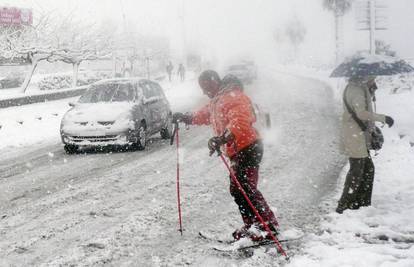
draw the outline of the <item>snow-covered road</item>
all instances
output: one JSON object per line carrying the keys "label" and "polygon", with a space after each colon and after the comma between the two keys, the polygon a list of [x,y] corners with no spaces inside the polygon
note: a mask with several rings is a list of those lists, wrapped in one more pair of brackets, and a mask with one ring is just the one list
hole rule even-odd
{"label": "snow-covered road", "polygon": [[[235,263],[246,266],[273,266],[276,257],[257,249],[255,256],[247,259],[234,259],[215,253],[204,240],[198,239],[197,232],[201,230],[212,230],[221,235],[229,235],[241,222],[237,210],[228,191],[228,179],[226,171],[219,158],[209,158],[205,143],[211,134],[207,126],[181,131],[183,161],[181,175],[184,236],[178,234],[175,183],[175,148],[169,146],[167,142],[155,137],[145,152],[97,153],[65,155],[60,143],[43,143],[0,156],[0,266],[54,265],[167,266],[182,265],[205,266],[230,266]],[[271,113],[273,128],[263,133],[266,145],[259,186],[275,211],[284,229],[295,227],[307,232],[313,230],[322,211],[319,206],[321,200],[335,188],[339,174],[344,162],[338,151],[339,108],[335,105],[331,90],[326,84],[310,79],[281,74],[269,69],[260,71],[259,80],[246,89],[260,105]],[[194,81],[169,89],[168,94],[175,109],[191,108],[190,102],[199,105],[203,100]],[[192,98],[185,90],[198,90],[191,92]]]}

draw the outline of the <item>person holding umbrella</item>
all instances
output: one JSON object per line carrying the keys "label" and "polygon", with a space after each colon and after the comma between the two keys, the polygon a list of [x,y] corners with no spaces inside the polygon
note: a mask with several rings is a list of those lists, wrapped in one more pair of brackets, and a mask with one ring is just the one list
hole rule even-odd
{"label": "person holding umbrella", "polygon": [[[344,152],[349,158],[350,168],[346,178],[342,195],[338,203],[337,212],[340,213],[347,209],[357,209],[362,206],[368,206],[371,204],[374,176],[374,165],[371,157],[369,151],[372,147],[372,136],[370,133],[374,131],[376,121],[388,124],[390,128],[393,124],[393,119],[389,116],[384,115],[373,112],[372,96],[370,88],[375,84],[375,76],[367,76],[363,77],[351,77],[344,93],[343,99],[344,103],[344,111],[342,117],[342,137]],[[357,121],[358,119],[366,124],[365,129],[361,129]]]}
{"label": "person holding umbrella", "polygon": [[378,150],[382,147],[383,138],[379,128],[375,127],[375,122],[385,123],[391,128],[395,121],[389,116],[373,112],[373,100],[376,87],[375,79],[377,75],[391,75],[403,72],[408,72],[414,69],[403,61],[399,61],[381,56],[360,55],[343,63],[334,70],[330,77],[348,77],[349,81],[344,91],[343,96],[344,108],[342,118],[342,140],[343,150],[349,159],[350,168],[347,174],[342,194],[338,202],[336,212],[341,214],[344,210],[351,209],[358,209],[363,206],[370,206],[373,188],[375,170],[373,162],[370,154],[370,150]]}

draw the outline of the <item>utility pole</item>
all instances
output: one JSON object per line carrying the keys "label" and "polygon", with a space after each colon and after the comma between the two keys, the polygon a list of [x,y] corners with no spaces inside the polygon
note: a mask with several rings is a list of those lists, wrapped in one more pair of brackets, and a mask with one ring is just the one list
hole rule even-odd
{"label": "utility pole", "polygon": [[146,61],[147,75],[147,79],[150,79],[150,59],[148,55],[145,59]]}
{"label": "utility pole", "polygon": [[183,64],[185,64],[186,58],[186,51],[187,47],[186,38],[186,31],[185,14],[185,0],[181,0],[181,20],[182,38],[182,58]]}
{"label": "utility pole", "polygon": [[369,16],[370,28],[370,53],[371,55],[375,55],[376,51],[375,43],[376,19],[376,15],[375,4],[375,0],[370,0],[369,3],[369,10],[370,18]]}
{"label": "utility pole", "polygon": [[387,6],[378,2],[381,0],[366,0],[364,1],[360,1],[357,7],[357,30],[364,31],[369,31],[369,51],[371,55],[376,54],[376,36],[377,31],[382,30],[387,30],[387,18],[386,14]]}
{"label": "utility pole", "polygon": [[337,11],[335,11],[335,43],[336,47],[335,52],[335,63],[338,64],[340,63],[338,62],[342,59],[344,43],[343,37],[344,39],[343,32],[343,15],[341,12]]}

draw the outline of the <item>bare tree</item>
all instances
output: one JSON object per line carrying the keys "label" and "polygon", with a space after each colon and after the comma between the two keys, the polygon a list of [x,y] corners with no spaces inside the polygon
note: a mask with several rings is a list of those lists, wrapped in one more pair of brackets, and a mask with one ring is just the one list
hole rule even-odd
{"label": "bare tree", "polygon": [[287,25],[285,29],[285,33],[287,38],[292,45],[294,49],[295,57],[297,56],[299,45],[303,43],[307,32],[306,28],[303,22],[300,20],[295,16]]}
{"label": "bare tree", "polygon": [[121,75],[124,76],[127,74],[143,76],[143,75],[150,76],[150,72],[157,71],[160,65],[164,69],[165,58],[169,58],[169,49],[168,40],[159,36],[143,35],[131,29],[127,31],[118,33],[115,40],[116,60],[122,63]]}
{"label": "bare tree", "polygon": [[345,14],[351,9],[352,3],[353,0],[323,0],[323,6],[328,10],[333,12],[334,13],[335,23],[335,31],[336,57],[336,61],[337,63],[340,59],[341,55],[341,43],[343,31],[342,19]]}

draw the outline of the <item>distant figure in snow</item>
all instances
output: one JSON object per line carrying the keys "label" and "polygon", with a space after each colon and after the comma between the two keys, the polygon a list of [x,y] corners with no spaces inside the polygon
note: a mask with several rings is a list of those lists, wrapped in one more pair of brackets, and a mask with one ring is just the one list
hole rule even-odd
{"label": "distant figure in snow", "polygon": [[[277,235],[278,223],[274,214],[262,194],[257,188],[259,176],[259,168],[263,153],[263,144],[260,135],[253,125],[256,120],[252,103],[249,97],[243,92],[241,82],[234,76],[225,76],[222,81],[216,71],[208,70],[201,73],[198,80],[200,86],[204,94],[210,98],[210,102],[198,111],[191,113],[174,113],[173,120],[195,125],[211,125],[214,131],[215,136],[209,139],[208,146],[211,156],[215,152],[223,148],[226,155],[230,160],[232,168],[239,182],[254,206],[272,231]],[[261,234],[264,230],[259,220],[239,189],[236,186],[232,179],[230,179],[230,192],[239,209],[244,225],[240,228],[233,232],[233,237],[237,240],[246,236],[255,242],[271,236],[265,234]]]}
{"label": "distant figure in snow", "polygon": [[170,60],[166,67],[166,71],[168,75],[169,79],[170,83],[172,79],[172,74],[174,67],[171,61]]}
{"label": "distant figure in snow", "polygon": [[[346,178],[342,195],[338,203],[336,211],[341,214],[345,209],[358,209],[363,206],[370,206],[373,187],[375,169],[369,150],[373,149],[371,133],[375,130],[375,121],[386,123],[390,128],[395,121],[390,117],[385,115],[378,114],[373,111],[373,101],[375,91],[377,87],[375,81],[375,76],[366,76],[364,77],[351,77],[348,84],[345,89],[343,97],[344,103],[344,110],[342,118],[342,143],[344,152],[349,158],[350,168]],[[363,130],[357,120],[363,123],[365,130]]]}
{"label": "distant figure in snow", "polygon": [[181,78],[179,79],[183,82],[185,79],[185,68],[183,64],[181,63],[180,63],[178,68],[177,75]]}

